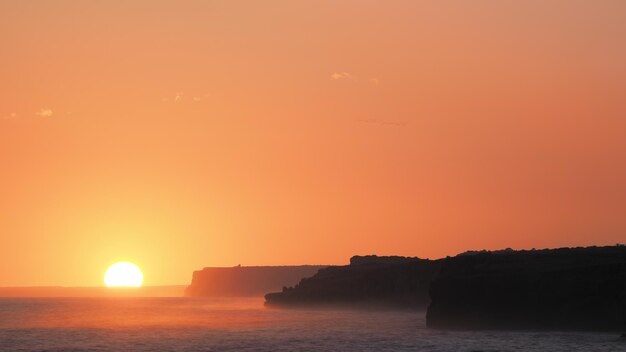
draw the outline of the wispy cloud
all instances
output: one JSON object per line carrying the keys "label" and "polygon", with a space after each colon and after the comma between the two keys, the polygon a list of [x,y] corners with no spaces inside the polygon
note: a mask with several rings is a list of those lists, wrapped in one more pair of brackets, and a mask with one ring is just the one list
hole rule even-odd
{"label": "wispy cloud", "polygon": [[366,80],[360,80],[354,75],[350,73],[345,71],[340,71],[342,72],[335,72],[330,75],[330,78],[335,81],[343,80],[347,80],[356,81],[354,82],[362,81],[362,83],[366,83],[366,82],[373,86],[377,86],[380,84],[380,80],[377,78],[373,77]]}
{"label": "wispy cloud", "polygon": [[196,96],[191,99],[195,102],[199,102],[202,101],[202,100],[210,97],[211,95],[210,93],[206,93],[201,96]]}
{"label": "wispy cloud", "polygon": [[41,108],[36,114],[37,116],[44,117],[50,117],[53,115],[53,111],[51,109],[47,108]]}
{"label": "wispy cloud", "polygon": [[331,79],[336,80],[352,79],[354,78],[350,73],[343,71],[345,72],[336,72],[330,75]]}
{"label": "wispy cloud", "polygon": [[177,104],[182,103],[185,101],[189,101],[190,100],[194,102],[199,102],[211,96],[211,94],[210,93],[206,93],[201,95],[192,96],[190,95],[186,97],[184,93],[182,92],[177,92],[172,99],[171,99],[167,97],[162,98],[162,102],[167,102],[172,101]]}

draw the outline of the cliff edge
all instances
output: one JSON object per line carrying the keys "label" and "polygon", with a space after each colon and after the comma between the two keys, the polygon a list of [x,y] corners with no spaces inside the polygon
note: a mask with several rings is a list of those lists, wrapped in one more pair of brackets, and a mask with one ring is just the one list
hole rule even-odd
{"label": "cliff edge", "polygon": [[267,292],[279,290],[283,287],[293,285],[300,281],[300,279],[314,275],[319,270],[327,266],[305,265],[302,266],[247,266],[225,267],[208,267],[193,273],[191,285],[186,288],[185,295],[187,296],[198,297],[207,296],[218,297],[257,296],[261,297]]}
{"label": "cliff edge", "polygon": [[286,287],[280,292],[269,293],[265,296],[267,305],[274,306],[326,306],[330,305],[353,306],[379,306],[418,309],[426,309],[430,300],[428,295],[430,283],[439,270],[441,262],[416,258],[396,257],[356,256],[351,258],[350,265],[330,267],[321,270],[312,277],[302,279],[298,284],[292,287]]}

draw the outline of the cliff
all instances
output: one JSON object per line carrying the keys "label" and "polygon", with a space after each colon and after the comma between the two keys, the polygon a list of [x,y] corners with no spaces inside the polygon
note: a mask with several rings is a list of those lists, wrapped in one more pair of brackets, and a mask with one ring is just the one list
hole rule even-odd
{"label": "cliff", "polygon": [[280,306],[322,306],[327,305],[360,306],[368,305],[420,309],[428,307],[427,320],[428,327],[442,329],[531,329],[613,331],[626,329],[626,246],[569,248],[523,251],[506,250],[469,252],[439,260],[424,260],[417,258],[365,256],[351,258],[350,265],[324,268],[313,276],[302,280],[294,287],[286,287],[280,292],[269,293],[265,296],[266,304]]}
{"label": "cliff", "polygon": [[609,247],[569,248],[549,250],[481,252],[470,252],[445,260],[439,276],[431,283],[430,294],[432,301],[427,313],[428,327],[446,329],[569,329],[610,331],[624,329],[626,313],[626,246]]}
{"label": "cliff", "polygon": [[329,267],[321,270],[314,276],[302,279],[295,287],[286,287],[281,292],[269,293],[265,296],[267,305],[282,306],[321,305],[332,305],[355,306],[370,305],[418,309],[425,309],[430,301],[428,295],[430,283],[440,268],[440,261],[433,261],[416,258],[367,256],[363,257],[356,256],[351,258],[349,266],[343,266]]}
{"label": "cliff", "polygon": [[194,271],[191,284],[187,288],[184,295],[188,296],[262,296],[267,292],[279,290],[283,287],[296,284],[300,279],[314,275],[319,270],[326,267],[324,266],[303,265],[305,266],[265,266],[207,267],[200,271]]}

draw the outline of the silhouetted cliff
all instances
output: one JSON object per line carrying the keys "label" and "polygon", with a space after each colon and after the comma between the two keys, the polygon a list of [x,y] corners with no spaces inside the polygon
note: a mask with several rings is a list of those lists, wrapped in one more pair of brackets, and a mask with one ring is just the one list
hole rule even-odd
{"label": "silhouetted cliff", "polygon": [[326,266],[320,266],[306,265],[304,266],[264,266],[204,268],[202,271],[194,271],[191,284],[186,290],[185,294],[188,296],[262,296],[267,292],[279,290],[283,287],[296,284],[300,279],[314,275],[318,271]]}
{"label": "silhouetted cliff", "polygon": [[342,305],[347,306],[374,305],[424,309],[431,301],[427,314],[428,327],[447,329],[535,329],[626,330],[626,246],[608,247],[568,248],[545,250],[517,251],[509,249],[491,252],[485,251],[466,252],[455,257],[432,261],[415,258],[364,256],[351,258],[350,265],[324,268],[315,275],[301,280],[295,287],[285,287],[282,292],[266,294],[266,304],[286,306],[307,305]]}
{"label": "silhouetted cliff", "polygon": [[314,276],[302,279],[295,287],[284,288],[281,292],[269,293],[265,296],[267,305],[293,306],[298,305],[333,305],[338,304],[346,306],[371,305],[421,309],[428,307],[429,299],[428,295],[430,282],[439,270],[441,261],[422,260],[418,258],[361,256],[351,257],[350,265],[344,266],[329,267],[321,270]]}
{"label": "silhouetted cliff", "polygon": [[593,330],[623,330],[626,314],[626,246],[609,247],[569,248],[549,250],[481,252],[469,252],[446,260],[439,275],[432,283],[430,293],[432,301],[427,314],[428,327],[450,329],[570,329]]}

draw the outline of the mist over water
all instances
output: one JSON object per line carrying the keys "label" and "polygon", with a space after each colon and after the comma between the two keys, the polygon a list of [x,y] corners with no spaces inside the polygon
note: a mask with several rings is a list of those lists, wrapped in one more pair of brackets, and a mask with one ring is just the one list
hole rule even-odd
{"label": "mist over water", "polygon": [[424,313],[391,311],[325,310],[293,310],[265,308],[261,299],[120,298],[40,298],[0,299],[0,351],[7,351],[625,351],[626,344],[614,334],[570,332],[448,332],[426,329]]}

